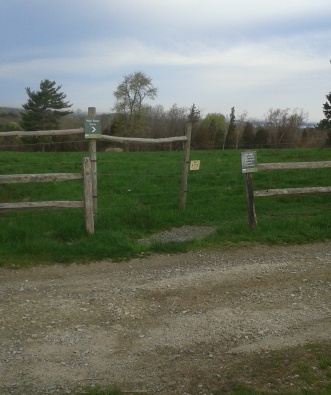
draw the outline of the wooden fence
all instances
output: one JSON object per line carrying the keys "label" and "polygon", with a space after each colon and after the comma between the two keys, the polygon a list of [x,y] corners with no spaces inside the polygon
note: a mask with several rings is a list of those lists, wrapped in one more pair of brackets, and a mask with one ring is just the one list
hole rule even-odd
{"label": "wooden fence", "polygon": [[[136,138],[101,135],[96,138],[89,138],[89,158],[84,158],[83,163],[83,174],[67,173],[55,174],[4,175],[0,176],[0,183],[17,182],[55,182],[83,178],[84,180],[84,201],[79,202],[71,201],[58,201],[40,202],[18,203],[6,203],[0,204],[0,210],[46,209],[77,207],[85,207],[85,216],[86,228],[89,233],[94,233],[94,220],[97,214],[97,155],[96,140],[120,143],[165,144],[163,143],[183,142],[183,154],[182,173],[180,190],[179,205],[180,209],[185,209],[186,203],[188,173],[189,169],[189,164],[192,124],[188,122],[188,125],[185,136],[181,136],[155,139],[149,138]],[[81,134],[85,133],[84,128],[74,129],[39,131],[22,131],[2,132],[0,137],[6,137],[11,136],[20,137],[59,136]],[[96,107],[88,107],[88,117],[92,119],[96,117]]]}
{"label": "wooden fence", "polygon": [[29,202],[7,203],[0,203],[0,211],[15,210],[29,210],[52,209],[75,208],[84,208],[85,214],[85,225],[88,233],[93,234],[94,230],[93,199],[92,201],[92,173],[91,158],[85,157],[82,164],[82,173],[55,173],[33,174],[0,175],[0,184],[11,183],[49,182],[57,182],[81,179],[83,179],[83,188],[84,200],[80,201],[47,201]]}
{"label": "wooden fence", "polygon": [[[331,193],[331,186],[323,187],[312,187],[294,188],[274,189],[270,189],[254,191],[254,183],[253,176],[254,172],[248,172],[245,174],[246,178],[246,203],[249,226],[253,228],[257,226],[257,222],[254,203],[254,197],[264,197],[286,195],[317,194]],[[280,163],[269,163],[257,164],[256,169],[257,171],[276,170],[312,169],[325,168],[331,168],[331,161],[325,161],[321,162],[302,162]]]}
{"label": "wooden fence", "polygon": [[190,161],[189,160],[190,154],[191,134],[192,128],[192,124],[188,123],[185,136],[181,136],[165,138],[154,139],[150,138],[139,138],[121,137],[115,136],[101,135],[100,140],[113,142],[120,143],[128,143],[153,144],[160,144],[176,142],[183,142],[183,156],[182,169],[181,182],[179,202],[179,207],[184,210],[186,205],[187,188],[188,174]]}

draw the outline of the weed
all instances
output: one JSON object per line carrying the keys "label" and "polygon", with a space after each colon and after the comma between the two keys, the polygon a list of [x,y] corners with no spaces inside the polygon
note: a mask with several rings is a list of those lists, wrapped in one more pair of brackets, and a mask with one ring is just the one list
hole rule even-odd
{"label": "weed", "polygon": [[331,367],[331,357],[325,355],[321,355],[319,358],[318,365],[319,369],[323,369],[324,370]]}
{"label": "weed", "polygon": [[97,385],[96,386],[92,386],[86,387],[80,392],[75,395],[123,395],[123,393],[119,390],[115,388],[107,389],[102,389],[101,386]]}

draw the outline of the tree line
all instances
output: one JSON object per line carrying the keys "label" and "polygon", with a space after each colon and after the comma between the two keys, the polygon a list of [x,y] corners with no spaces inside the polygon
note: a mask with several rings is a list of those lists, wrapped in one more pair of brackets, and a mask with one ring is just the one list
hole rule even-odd
{"label": "tree line", "polygon": [[[152,79],[140,71],[126,75],[113,93],[115,103],[110,113],[101,115],[102,133],[117,136],[160,138],[172,136],[180,136],[184,134],[188,122],[194,113],[194,119],[192,131],[192,149],[240,149],[263,148],[278,148],[308,146],[331,146],[331,93],[326,95],[327,101],[323,106],[325,118],[319,122],[316,128],[304,128],[308,115],[301,109],[269,109],[265,115],[264,120],[258,122],[250,120],[246,111],[236,116],[235,107],[232,107],[229,116],[219,113],[210,113],[202,117],[194,104],[191,108],[180,107],[175,103],[168,111],[161,105],[152,105],[145,103],[156,99],[158,90],[153,84]],[[67,128],[77,128],[84,126],[84,115],[79,109],[75,114],[71,109],[72,105],[67,99],[66,94],[61,91],[62,86],[53,81],[47,79],[42,81],[37,91],[26,88],[28,99],[18,117],[12,110],[0,112],[0,131],[13,130],[53,130]],[[81,150],[84,146],[84,137],[61,137],[61,141],[56,137],[40,137],[16,139],[1,137],[0,133],[0,144],[2,148],[23,149],[31,150],[36,149],[36,144],[41,144],[44,150],[50,151],[59,150]],[[6,116],[12,119],[6,123],[1,122],[1,117],[6,120]],[[137,145],[130,149],[139,149]],[[99,142],[102,150],[104,144]],[[171,146],[171,150],[178,147]]]}

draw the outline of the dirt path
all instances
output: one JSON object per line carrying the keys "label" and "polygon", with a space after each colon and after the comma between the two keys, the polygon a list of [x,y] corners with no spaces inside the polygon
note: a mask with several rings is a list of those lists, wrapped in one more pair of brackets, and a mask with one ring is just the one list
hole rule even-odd
{"label": "dirt path", "polygon": [[0,270],[0,394],[70,393],[75,388],[96,383],[104,385],[113,384],[128,390],[142,390],[163,394],[187,394],[192,388],[192,381],[201,369],[219,377],[230,361],[251,354],[292,347],[314,341],[331,340],[331,242],[310,245],[273,247],[258,246],[228,251],[216,250],[205,250],[178,255],[154,256],[123,263],[101,262],[85,265],[38,267],[27,270]]}

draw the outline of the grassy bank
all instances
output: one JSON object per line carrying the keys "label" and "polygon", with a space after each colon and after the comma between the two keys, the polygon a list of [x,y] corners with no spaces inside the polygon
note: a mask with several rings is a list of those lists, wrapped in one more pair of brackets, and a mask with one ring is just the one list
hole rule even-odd
{"label": "grassy bank", "polygon": [[[326,195],[287,196],[255,199],[258,227],[253,230],[248,228],[245,201],[244,179],[240,169],[240,151],[192,151],[190,160],[201,160],[200,170],[189,172],[186,210],[181,211],[178,207],[182,160],[182,152],[98,153],[98,211],[95,236],[86,235],[82,210],[76,209],[37,211],[0,212],[0,265],[25,265],[52,262],[84,262],[107,258],[123,259],[152,251],[180,251],[203,246],[229,246],[244,243],[303,243],[331,239],[331,220],[330,197]],[[81,172],[81,158],[88,153],[24,153],[2,152],[0,158],[0,174],[59,172]],[[0,184],[0,202],[59,200],[82,200],[82,186],[80,180],[60,183]],[[255,175],[255,189],[314,186],[328,186],[331,181],[331,169],[260,172]],[[142,245],[137,240],[159,231],[183,225],[207,225],[216,227],[217,231],[203,241]],[[286,150],[258,150],[258,162],[318,161],[331,159],[331,149],[290,149]]]}

